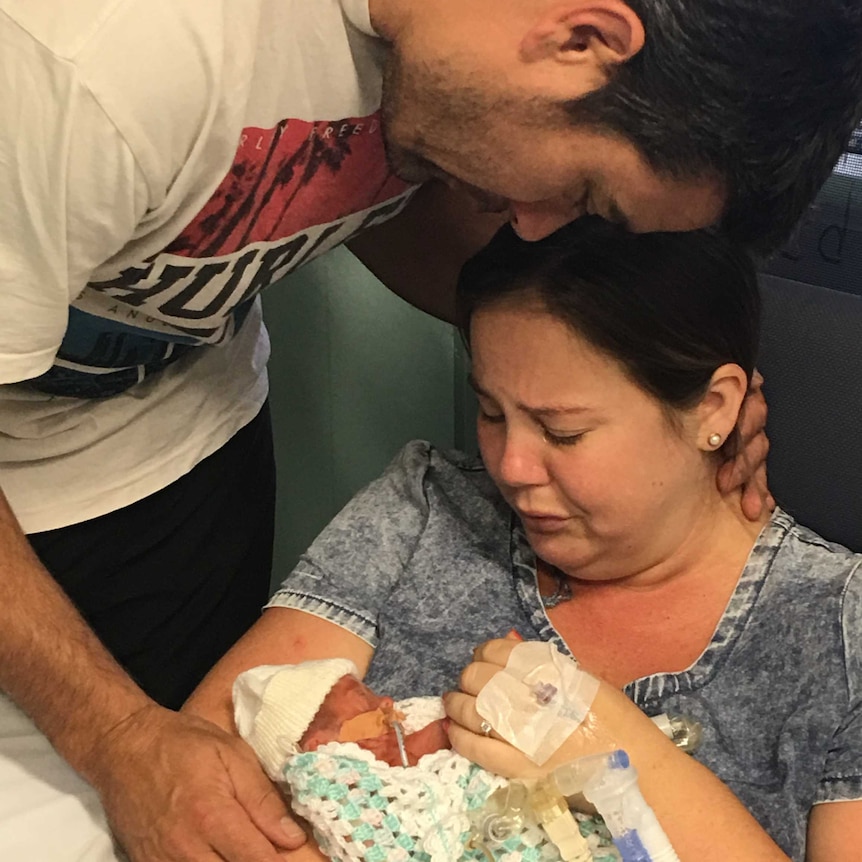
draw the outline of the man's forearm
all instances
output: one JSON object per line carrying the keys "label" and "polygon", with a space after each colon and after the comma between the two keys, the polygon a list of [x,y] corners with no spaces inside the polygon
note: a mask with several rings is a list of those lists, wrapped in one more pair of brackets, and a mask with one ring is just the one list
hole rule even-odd
{"label": "man's forearm", "polygon": [[100,743],[129,716],[153,703],[113,659],[33,552],[5,498],[0,491],[0,687],[29,714],[58,750],[83,776],[93,781],[99,768]]}

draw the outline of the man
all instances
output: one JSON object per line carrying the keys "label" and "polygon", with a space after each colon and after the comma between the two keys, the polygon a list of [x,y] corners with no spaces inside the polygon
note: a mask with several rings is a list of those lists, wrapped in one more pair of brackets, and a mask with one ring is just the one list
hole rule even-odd
{"label": "man", "polygon": [[[859,4],[834,0],[445,0],[196,0],[0,0],[0,407],[0,685],[34,720],[64,758],[97,788],[116,831],[134,862],[216,859],[274,862],[277,850],[302,841],[244,746],[206,724],[158,705],[178,706],[206,669],[253,619],[267,589],[272,510],[270,441],[265,408],[267,343],[254,297],[262,287],[358,232],[350,247],[391,287],[419,306],[445,315],[453,271],[491,228],[457,202],[463,192],[512,220],[523,237],[537,238],[586,211],[623,221],[634,230],[682,230],[715,223],[761,247],[786,233],[831,168],[857,117],[862,72]],[[423,189],[410,200],[411,184],[432,179]]]}

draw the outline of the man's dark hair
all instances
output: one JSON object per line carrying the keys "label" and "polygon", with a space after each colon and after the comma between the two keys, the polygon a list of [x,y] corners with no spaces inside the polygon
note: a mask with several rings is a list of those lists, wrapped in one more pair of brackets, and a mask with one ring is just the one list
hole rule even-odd
{"label": "man's dark hair", "polygon": [[862,102],[862,4],[857,0],[625,0],[642,20],[647,38],[642,50],[614,71],[607,86],[565,105],[575,121],[606,129],[634,143],[650,165],[660,173],[682,178],[715,175],[727,181],[729,198],[723,226],[728,233],[758,251],[769,251],[785,239],[833,168],[859,119]]}
{"label": "man's dark hair", "polygon": [[[595,217],[582,217],[541,241],[522,241],[508,224],[462,268],[457,287],[459,322],[468,345],[471,316],[479,309],[511,296],[534,302],[567,325],[596,348],[619,363],[631,380],[672,411],[691,408],[701,400],[716,369],[726,363],[736,363],[752,378],[759,336],[760,300],[754,264],[743,247],[711,231],[636,234]],[[739,442],[733,434],[719,451],[723,458],[733,457]]]}

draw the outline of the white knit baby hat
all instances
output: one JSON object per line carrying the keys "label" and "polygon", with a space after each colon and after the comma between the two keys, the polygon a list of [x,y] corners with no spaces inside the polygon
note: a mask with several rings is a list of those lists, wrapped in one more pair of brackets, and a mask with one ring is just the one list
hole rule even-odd
{"label": "white knit baby hat", "polygon": [[336,682],[345,675],[359,676],[358,669],[351,660],[340,658],[304,662],[294,665],[262,665],[241,673],[233,684],[234,719],[240,736],[253,747],[269,777],[275,781],[282,779],[282,769],[288,757],[297,752],[298,742],[310,725],[326,696]]}

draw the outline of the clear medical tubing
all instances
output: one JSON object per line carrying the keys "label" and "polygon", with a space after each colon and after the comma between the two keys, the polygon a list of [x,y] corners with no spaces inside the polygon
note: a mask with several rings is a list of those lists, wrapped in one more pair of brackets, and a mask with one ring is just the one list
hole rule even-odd
{"label": "clear medical tubing", "polygon": [[581,835],[578,823],[571,813],[566,800],[553,786],[551,782],[541,782],[530,792],[530,803],[534,816],[549,838],[557,848],[562,862],[591,862],[593,855],[586,839]]}
{"label": "clear medical tubing", "polygon": [[686,716],[671,714],[662,714],[652,717],[652,720],[667,737],[679,748],[687,753],[694,753],[700,746],[703,734],[702,725],[698,722]]}
{"label": "clear medical tubing", "polygon": [[637,773],[624,750],[618,750],[607,754],[587,756],[563,765],[552,771],[546,780],[552,780],[560,794],[567,798],[581,794],[592,804],[603,818],[624,862],[680,862],[678,857],[652,810],[644,799],[637,782]]}

